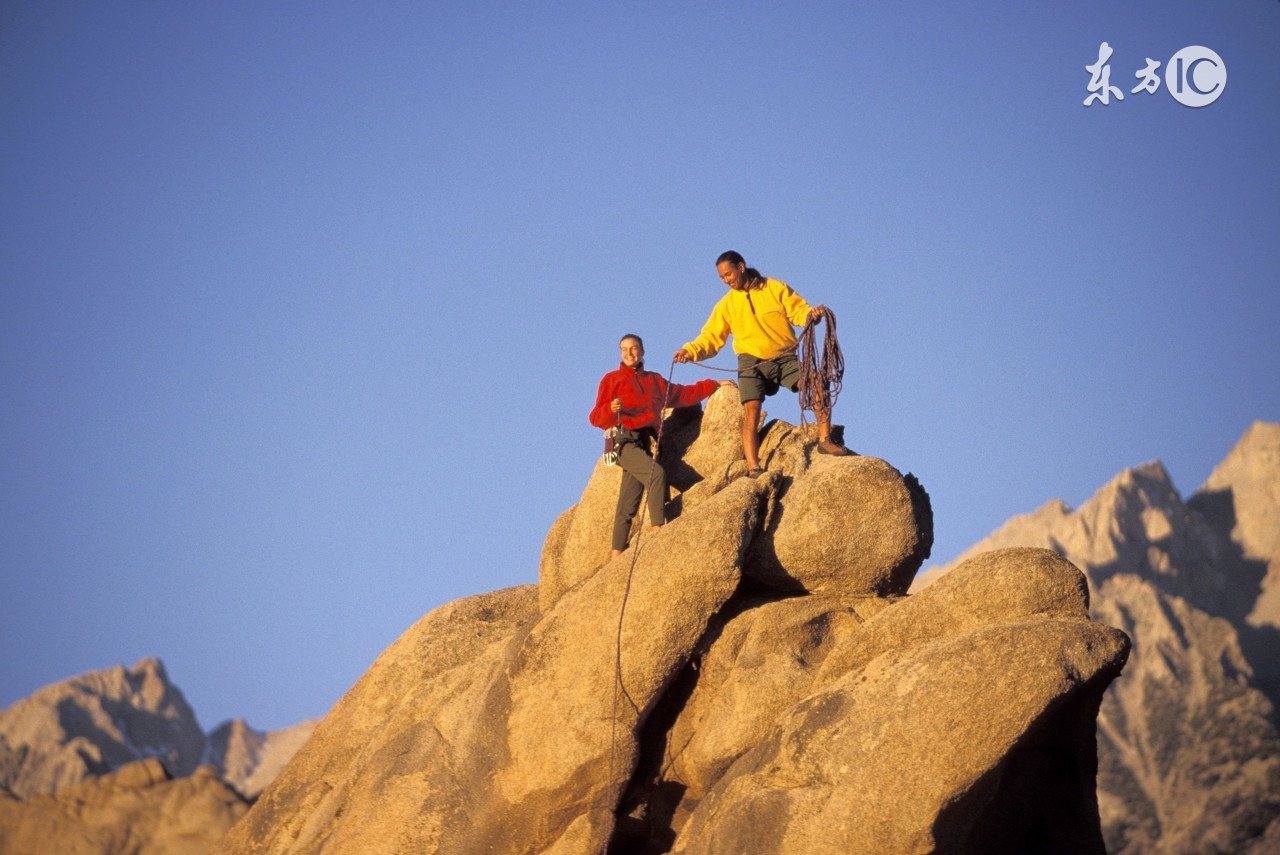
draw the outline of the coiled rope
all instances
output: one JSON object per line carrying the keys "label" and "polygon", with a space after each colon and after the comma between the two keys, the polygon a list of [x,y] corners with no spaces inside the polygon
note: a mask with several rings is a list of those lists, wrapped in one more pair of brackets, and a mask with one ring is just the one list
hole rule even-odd
{"label": "coiled rope", "polygon": [[812,311],[800,336],[801,366],[798,390],[802,427],[805,423],[804,414],[807,409],[817,413],[820,409],[830,413],[842,388],[842,383],[845,365],[836,330],[836,316],[830,309],[818,306],[827,321],[820,357],[816,343],[816,323]]}

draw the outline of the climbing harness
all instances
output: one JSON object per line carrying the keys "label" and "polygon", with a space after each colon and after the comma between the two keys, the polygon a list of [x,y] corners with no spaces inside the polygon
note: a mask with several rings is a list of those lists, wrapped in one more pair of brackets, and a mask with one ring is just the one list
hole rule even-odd
{"label": "climbing harness", "polygon": [[616,465],[618,456],[619,437],[621,425],[621,413],[619,413],[618,424],[610,427],[605,432],[603,461],[606,466],[612,466]]}

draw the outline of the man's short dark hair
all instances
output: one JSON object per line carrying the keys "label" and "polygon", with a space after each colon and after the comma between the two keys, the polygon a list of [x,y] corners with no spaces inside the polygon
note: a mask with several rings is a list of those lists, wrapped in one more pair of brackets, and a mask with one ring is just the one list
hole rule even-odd
{"label": "man's short dark hair", "polygon": [[642,339],[639,335],[632,333],[628,333],[619,338],[619,344],[628,339],[633,339],[637,341],[642,351],[644,348],[644,344]]}

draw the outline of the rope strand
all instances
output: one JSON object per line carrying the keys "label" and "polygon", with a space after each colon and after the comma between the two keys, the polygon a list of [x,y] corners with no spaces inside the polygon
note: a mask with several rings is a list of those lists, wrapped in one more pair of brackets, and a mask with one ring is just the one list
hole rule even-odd
{"label": "rope strand", "polygon": [[[626,578],[622,600],[620,607],[615,640],[615,668],[611,720],[611,731],[608,781],[612,783],[614,776],[619,692],[625,695],[633,708],[639,711],[623,684],[621,655],[623,618],[630,591],[632,579],[640,549],[640,542],[643,535],[648,502],[647,498],[654,485],[665,424],[664,415],[676,364],[673,360],[662,394],[662,405],[658,409],[658,426],[649,477],[641,497],[640,523],[634,541],[631,545],[631,559]],[[620,799],[625,791],[625,787],[619,794]]]}

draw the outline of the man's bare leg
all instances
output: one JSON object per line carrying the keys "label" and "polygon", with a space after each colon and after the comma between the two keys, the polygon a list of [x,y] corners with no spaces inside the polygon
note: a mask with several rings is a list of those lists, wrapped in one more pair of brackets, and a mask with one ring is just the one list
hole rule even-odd
{"label": "man's bare leg", "polygon": [[742,443],[748,471],[759,468],[759,459],[758,455],[760,442],[759,431],[759,424],[762,407],[762,400],[746,401],[743,405],[742,428]]}

